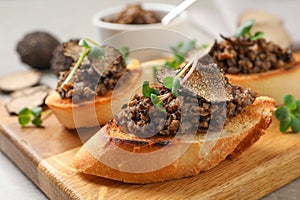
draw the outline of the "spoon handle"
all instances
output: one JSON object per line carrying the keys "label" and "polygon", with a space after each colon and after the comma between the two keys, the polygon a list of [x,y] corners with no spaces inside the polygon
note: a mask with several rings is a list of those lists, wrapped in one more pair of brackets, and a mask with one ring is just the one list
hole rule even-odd
{"label": "spoon handle", "polygon": [[183,1],[177,6],[166,15],[164,16],[162,20],[162,24],[166,25],[167,24],[171,21],[179,14],[184,10],[194,3],[195,2],[198,0],[185,0]]}

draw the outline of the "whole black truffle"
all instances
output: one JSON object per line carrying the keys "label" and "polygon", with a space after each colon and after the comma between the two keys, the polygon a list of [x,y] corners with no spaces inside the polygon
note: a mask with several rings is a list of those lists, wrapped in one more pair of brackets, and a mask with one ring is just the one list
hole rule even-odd
{"label": "whole black truffle", "polygon": [[34,32],[26,34],[22,40],[18,42],[17,47],[16,49],[19,54],[22,61],[23,62],[34,68],[39,69],[49,69],[50,67],[50,61],[52,57],[52,53],[55,48],[59,45],[59,41],[53,36],[47,32],[43,32],[37,31],[38,32]]}

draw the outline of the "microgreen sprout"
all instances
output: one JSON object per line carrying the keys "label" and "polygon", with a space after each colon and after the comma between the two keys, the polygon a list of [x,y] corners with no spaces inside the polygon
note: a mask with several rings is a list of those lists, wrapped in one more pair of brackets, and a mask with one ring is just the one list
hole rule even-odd
{"label": "microgreen sprout", "polygon": [[244,23],[239,27],[238,28],[235,34],[235,37],[240,38],[238,37],[243,37],[248,36],[248,38],[252,40],[256,40],[262,38],[264,35],[264,33],[259,31],[260,32],[256,32],[253,36],[251,33],[251,28],[253,27],[255,20],[251,19],[253,20],[249,20]]}
{"label": "microgreen sprout", "polygon": [[[88,38],[84,39],[81,39],[78,44],[78,46],[81,46],[85,48],[83,52],[72,69],[67,77],[63,83],[62,82],[61,89],[65,84],[69,83],[74,76],[76,72],[86,57],[88,55],[94,58],[98,58],[100,56],[104,56],[104,51],[100,45],[96,42]],[[90,42],[93,46],[89,45]]]}
{"label": "microgreen sprout", "polygon": [[190,51],[194,49],[198,50],[202,50],[208,48],[209,46],[209,44],[202,44],[199,46],[197,46],[196,41],[197,40],[189,40],[191,41],[183,42],[179,42],[175,47],[171,47],[172,52],[174,56],[173,56],[172,60],[168,61],[164,64],[164,67],[174,69],[178,69],[183,64],[188,53]]}
{"label": "microgreen sprout", "polygon": [[175,77],[170,76],[166,77],[163,81],[164,88],[165,87],[169,89],[171,89],[171,92],[174,97],[177,97],[178,95],[178,90],[180,87],[180,81],[178,77]]}
{"label": "microgreen sprout", "polygon": [[145,97],[150,97],[152,93],[153,94],[159,95],[159,91],[155,89],[150,87],[149,82],[150,81],[144,81],[143,84],[142,88],[142,92]]}
{"label": "microgreen sprout", "polygon": [[20,110],[18,114],[18,120],[22,127],[24,127],[30,123],[30,122],[38,127],[42,125],[42,121],[41,117],[42,109],[41,107],[36,107],[30,110],[29,108],[25,107],[21,109]]}
{"label": "microgreen sprout", "polygon": [[209,47],[209,44],[207,43],[203,43],[205,44],[200,45],[198,49],[205,49]]}
{"label": "microgreen sprout", "polygon": [[144,81],[143,84],[142,88],[142,92],[144,96],[151,99],[151,101],[155,107],[159,110],[163,112],[167,112],[163,109],[163,102],[162,104],[163,99],[160,99],[159,95],[159,91],[156,89],[150,87],[149,82],[150,81]]}
{"label": "microgreen sprout", "polygon": [[130,52],[129,47],[125,46],[121,46],[123,47],[118,48],[119,51],[122,55],[122,57],[126,64],[129,64],[129,50]]}
{"label": "microgreen sprout", "polygon": [[284,105],[280,107],[278,107],[275,111],[275,116],[279,122],[279,127],[280,131],[284,133],[288,131],[289,127],[294,133],[300,132],[300,100],[295,100],[294,96],[293,96],[289,94],[287,96],[286,94],[283,98]]}
{"label": "microgreen sprout", "polygon": [[[151,101],[155,107],[159,110],[163,112],[167,112],[166,111],[163,106],[163,102],[167,99],[172,95],[175,97],[179,96],[178,95],[178,91],[181,85],[183,85],[186,80],[188,79],[195,69],[197,65],[198,61],[198,54],[194,57],[193,61],[191,61],[184,66],[181,70],[175,77],[171,76],[168,76],[163,79],[163,86],[166,88],[171,90],[171,92],[161,95],[159,95],[159,91],[156,89],[150,87],[149,82],[150,81],[146,81],[143,83],[142,92],[144,96],[151,99]],[[183,77],[181,81],[180,79],[185,73],[188,69],[190,69],[189,70],[184,77]]]}
{"label": "microgreen sprout", "polygon": [[196,48],[196,41],[194,40],[193,40],[186,42],[182,42],[182,41],[178,43],[175,47],[171,47],[171,48],[173,55],[174,55],[172,60],[165,63],[165,67],[168,68],[174,69],[178,69],[180,66],[185,60],[185,58],[188,52],[191,50]]}

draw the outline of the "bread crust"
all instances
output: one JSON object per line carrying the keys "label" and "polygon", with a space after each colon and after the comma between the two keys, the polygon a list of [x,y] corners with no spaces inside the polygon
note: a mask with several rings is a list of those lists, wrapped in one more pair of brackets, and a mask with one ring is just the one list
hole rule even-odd
{"label": "bread crust", "polygon": [[[72,103],[72,100],[68,99],[61,99],[59,94],[57,92],[53,92],[47,97],[45,101],[46,105],[50,108],[60,122],[62,124],[68,129],[73,129],[83,127],[89,127],[96,126],[104,124],[111,119],[113,115],[111,109],[110,110],[111,105],[111,101],[112,91],[108,91],[104,96],[99,97],[95,97],[95,101],[87,101],[80,104],[76,104]],[[95,115],[92,114],[95,113]]]}
{"label": "bread crust", "polygon": [[[258,97],[252,106],[247,107],[245,112],[233,118],[229,119],[229,121],[222,131],[220,138],[212,138],[205,140],[204,135],[198,135],[191,141],[175,140],[171,142],[171,138],[155,138],[143,139],[125,134],[115,125],[114,121],[105,126],[97,133],[83,146],[79,150],[74,157],[73,164],[76,169],[80,172],[120,181],[131,183],[136,183],[143,184],[168,180],[197,175],[202,171],[211,169],[230,156],[235,158],[248,148],[263,135],[266,128],[271,124],[274,107],[274,99],[266,97]],[[155,151],[163,147],[167,155],[171,156],[177,153],[185,144],[189,147],[173,162],[156,170],[144,172],[131,172],[123,170],[121,163],[130,165],[138,163],[139,159],[132,162],[128,162],[131,158],[129,154],[120,158],[118,148],[135,153],[145,153]],[[117,168],[109,166],[98,160],[106,156],[111,159],[110,161],[120,164]],[[207,144],[214,143],[210,151],[203,151]],[[102,140],[106,140],[104,144],[100,144]],[[153,162],[153,160],[148,160],[147,164]],[[128,160],[127,162],[122,162]]]}

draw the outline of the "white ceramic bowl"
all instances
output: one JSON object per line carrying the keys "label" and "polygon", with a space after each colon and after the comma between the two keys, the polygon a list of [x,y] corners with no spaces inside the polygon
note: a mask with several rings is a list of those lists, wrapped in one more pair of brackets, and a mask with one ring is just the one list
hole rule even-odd
{"label": "white ceramic bowl", "polygon": [[[96,34],[96,38],[99,42],[104,40],[115,34],[125,31],[137,29],[154,27],[159,28],[163,28],[175,30],[179,31],[183,26],[186,17],[186,13],[184,12],[178,16],[173,21],[166,25],[160,24],[162,23],[150,24],[135,25],[129,24],[123,24],[111,23],[101,20],[105,17],[111,18],[115,16],[123,10],[124,10],[127,4],[120,6],[114,7],[99,11],[99,12],[94,15],[92,21],[95,28]],[[161,18],[164,16],[176,6],[174,5],[158,3],[141,3],[143,9],[147,10],[151,10],[157,13]]]}

